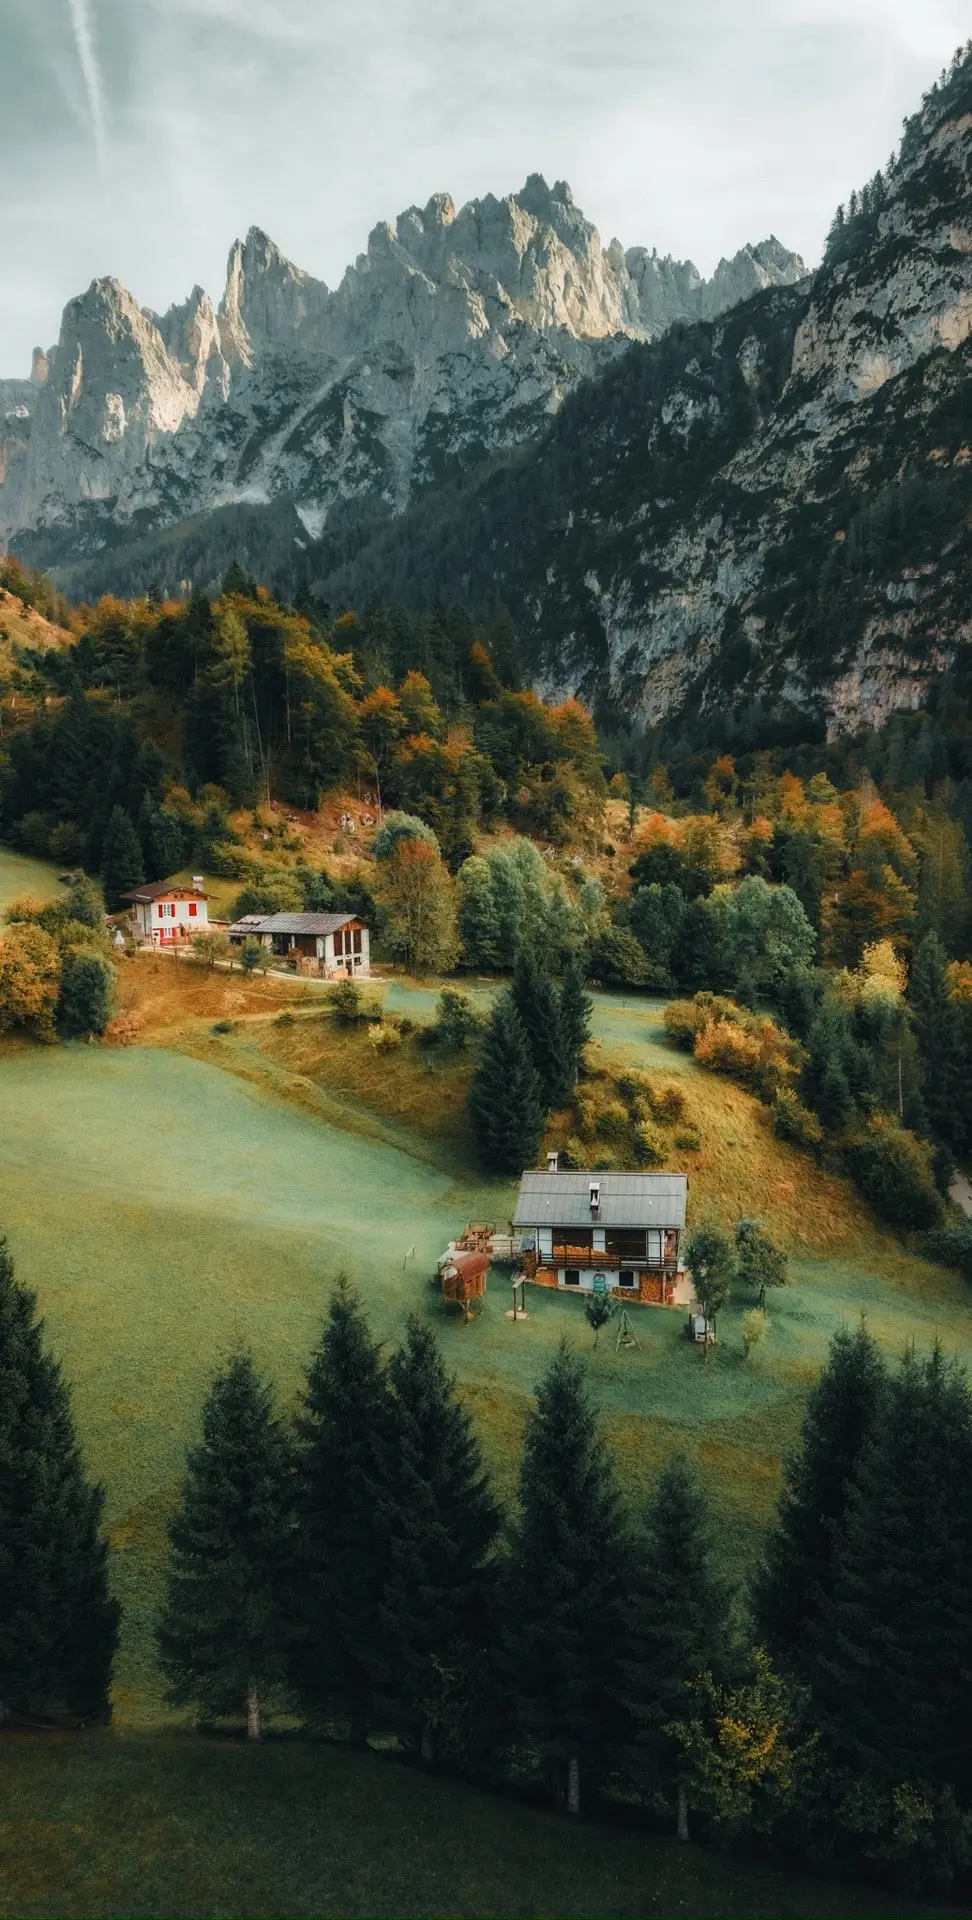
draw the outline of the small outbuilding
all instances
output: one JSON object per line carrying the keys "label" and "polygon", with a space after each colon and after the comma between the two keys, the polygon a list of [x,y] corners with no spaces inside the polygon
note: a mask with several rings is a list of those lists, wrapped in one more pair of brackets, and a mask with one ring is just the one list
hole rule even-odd
{"label": "small outbuilding", "polygon": [[685,1174],[665,1173],[558,1171],[523,1173],[512,1227],[521,1237],[523,1265],[527,1277],[549,1285],[585,1291],[617,1291],[622,1299],[649,1304],[674,1305],[681,1236],[685,1226],[688,1180]]}
{"label": "small outbuilding", "polygon": [[326,978],[367,978],[370,973],[370,945],[368,927],[352,913],[281,912],[273,915],[247,915],[229,928],[229,940],[239,946],[248,938],[255,938],[276,955],[287,959],[304,971],[317,973]]}

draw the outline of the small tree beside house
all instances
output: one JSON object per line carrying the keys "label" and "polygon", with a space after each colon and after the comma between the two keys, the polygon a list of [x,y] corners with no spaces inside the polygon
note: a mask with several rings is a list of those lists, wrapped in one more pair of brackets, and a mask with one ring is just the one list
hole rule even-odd
{"label": "small tree beside house", "polygon": [[732,1246],[727,1237],[719,1228],[709,1225],[701,1225],[691,1234],[685,1250],[686,1265],[690,1271],[705,1324],[706,1347],[710,1333],[715,1338],[718,1314],[727,1303],[736,1271]]}

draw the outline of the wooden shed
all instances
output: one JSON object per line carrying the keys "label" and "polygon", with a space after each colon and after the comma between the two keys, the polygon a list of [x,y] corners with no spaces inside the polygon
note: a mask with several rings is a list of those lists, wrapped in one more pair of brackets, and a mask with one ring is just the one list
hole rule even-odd
{"label": "wooden shed", "polygon": [[485,1295],[490,1261],[488,1253],[456,1251],[439,1271],[443,1298],[462,1307],[464,1320],[469,1320],[472,1301]]}

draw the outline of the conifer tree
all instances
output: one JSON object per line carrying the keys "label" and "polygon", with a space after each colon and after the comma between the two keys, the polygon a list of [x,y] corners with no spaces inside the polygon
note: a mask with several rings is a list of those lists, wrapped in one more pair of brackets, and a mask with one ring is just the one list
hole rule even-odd
{"label": "conifer tree", "polygon": [[319,1345],[311,1361],[299,1432],[297,1469],[298,1558],[297,1575],[299,1629],[292,1662],[293,1681],[302,1711],[312,1724],[340,1720],[348,1726],[353,1743],[364,1744],[388,1670],[386,1630],[382,1613],[389,1563],[389,1523],[390,1411],[388,1389],[380,1358],[355,1295],[343,1275],[338,1278]]}
{"label": "conifer tree", "polygon": [[508,991],[497,998],[485,1035],[469,1098],[469,1114],[478,1151],[484,1166],[495,1173],[517,1173],[533,1164],[543,1131],[544,1113],[540,1086],[526,1031]]}
{"label": "conifer tree", "polygon": [[856,1332],[837,1331],[831,1343],[827,1364],[807,1399],[800,1449],[787,1463],[777,1519],[754,1598],[758,1632],[781,1665],[799,1678],[806,1678],[815,1631],[827,1632],[834,1603],[837,1552],[851,1484],[864,1446],[871,1433],[885,1385],[885,1369],[877,1344],[862,1325]]}
{"label": "conifer tree", "polygon": [[549,975],[539,967],[528,946],[522,946],[518,955],[511,990],[513,1003],[525,1029],[544,1104],[549,1109],[565,1105],[572,1091],[573,1077],[562,1025],[560,993]]}
{"label": "conifer tree", "polygon": [[191,1450],[180,1505],[167,1526],[173,1555],[157,1643],[170,1699],[177,1704],[196,1703],[204,1715],[246,1714],[248,1736],[259,1738],[264,1698],[284,1684],[289,1633],[288,1600],[292,1569],[291,1453],[285,1430],[274,1414],[271,1393],[257,1374],[250,1354],[235,1354],[226,1371],[214,1380],[203,1408],[203,1442]]}
{"label": "conifer tree", "polygon": [[972,1729],[968,1709],[969,1676],[972,1671],[972,1596],[968,1576],[972,1521],[972,1405],[963,1374],[937,1350],[922,1360],[909,1353],[885,1391],[871,1435],[860,1454],[837,1547],[835,1601],[828,1620],[813,1637],[815,1658],[808,1676],[815,1715],[832,1752],[854,1772],[890,1786],[919,1781],[953,1789],[964,1806],[972,1789]]}
{"label": "conifer tree", "polygon": [[108,1591],[105,1542],[99,1530],[104,1492],[86,1479],[61,1370],[44,1348],[34,1295],[16,1283],[7,1241],[0,1239],[0,1719],[6,1710],[28,1711],[64,1707],[83,1720],[108,1719],[111,1670],[120,1611]]}
{"label": "conifer tree", "polygon": [[383,1609],[389,1656],[389,1695],[400,1738],[427,1761],[448,1753],[461,1759],[495,1641],[496,1577],[492,1554],[500,1520],[467,1411],[456,1399],[433,1332],[414,1315],[408,1320],[404,1340],[387,1369],[391,1391],[390,1560]]}
{"label": "conifer tree", "polygon": [[58,1018],[62,1033],[70,1037],[104,1033],[113,1009],[115,981],[115,969],[102,954],[81,948],[70,951],[63,962]]}
{"label": "conifer tree", "polygon": [[571,1091],[575,1085],[583,1066],[584,1051],[591,1038],[591,1023],[594,1003],[586,989],[583,972],[576,954],[568,962],[564,970],[560,996],[560,1023]]}
{"label": "conifer tree", "polygon": [[968,1103],[968,1090],[965,1086],[956,1006],[948,994],[945,951],[934,931],[922,938],[914,958],[909,987],[909,999],[921,1071],[921,1089],[924,1110],[932,1135],[960,1151],[964,1145],[964,1111]]}
{"label": "conifer tree", "polygon": [[570,1812],[580,1812],[582,1781],[597,1782],[622,1736],[623,1639],[629,1615],[629,1544],[611,1465],[601,1442],[586,1391],[583,1368],[564,1343],[538,1388],[536,1410],[528,1415],[519,1489],[519,1513],[512,1530],[507,1600],[509,1666],[528,1741],[536,1748],[558,1796],[565,1794]]}
{"label": "conifer tree", "polygon": [[708,1518],[702,1490],[683,1460],[675,1459],[663,1471],[647,1507],[644,1527],[635,1547],[634,1599],[625,1698],[632,1725],[628,1767],[632,1780],[650,1805],[671,1810],[677,1797],[681,1832],[686,1820],[685,1797],[678,1780],[677,1747],[669,1728],[689,1718],[693,1709],[688,1683],[705,1670],[718,1682],[728,1677],[732,1655],[728,1591],[712,1566]]}
{"label": "conifer tree", "polygon": [[110,815],[103,839],[101,855],[101,878],[109,911],[117,911],[123,903],[121,897],[127,891],[143,884],[145,877],[145,870],[141,846],[130,816],[122,806],[115,806]]}

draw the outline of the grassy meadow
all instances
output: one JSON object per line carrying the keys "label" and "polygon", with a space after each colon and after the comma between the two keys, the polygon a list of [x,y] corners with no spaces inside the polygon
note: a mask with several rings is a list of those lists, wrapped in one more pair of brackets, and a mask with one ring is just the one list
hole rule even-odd
{"label": "grassy meadow", "polygon": [[[409,1309],[431,1316],[476,1422],[499,1488],[512,1494],[532,1388],[564,1332],[588,1356],[592,1394],[627,1492],[637,1501],[658,1465],[677,1448],[694,1458],[713,1504],[722,1560],[740,1580],[754,1561],[778,1491],[781,1453],[797,1434],[804,1400],[835,1328],[863,1313],[890,1354],[940,1338],[947,1350],[972,1356],[972,1300],[954,1275],[911,1256],[878,1227],[848,1186],[772,1139],[764,1108],[666,1046],[659,1002],[597,995],[595,1063],[638,1066],[662,1086],[677,1076],[701,1149],[670,1156],[690,1177],[690,1220],[756,1214],[790,1252],[792,1285],[769,1300],[771,1335],[757,1357],[744,1360],[740,1326],[751,1299],[732,1300],[708,1364],[683,1338],[681,1312],[637,1311],[638,1348],[618,1353],[609,1327],[595,1352],[580,1300],[530,1288],[526,1322],[508,1320],[509,1277],[496,1270],[480,1315],[466,1327],[429,1282],[437,1253],[471,1219],[508,1220],[514,1185],[484,1181],[473,1166],[462,1117],[469,1064],[439,1060],[412,1040],[387,1052],[331,1021],[319,990],[284,978],[254,979],[145,956],[122,963],[122,998],[131,1045],[39,1047],[7,1040],[0,1048],[0,1228],[10,1235],[21,1278],[37,1290],[51,1343],[65,1365],[88,1465],[105,1484],[113,1582],[125,1609],[112,1730],[79,1738],[7,1732],[0,1741],[0,1913],[23,1914],[293,1914],[886,1915],[940,1911],[781,1875],[628,1832],[565,1827],[544,1812],[290,1738],[284,1725],[257,1755],[236,1742],[195,1739],[161,1696],[151,1637],[166,1552],[165,1529],[208,1380],[239,1340],[249,1341],[287,1409],[294,1404],[337,1268],[351,1268],[381,1339],[393,1343]],[[436,988],[397,980],[383,988],[388,1010],[431,1019]],[[12,894],[39,890],[19,869],[35,864],[2,856],[0,875]],[[485,1003],[496,983],[470,983]]]}

